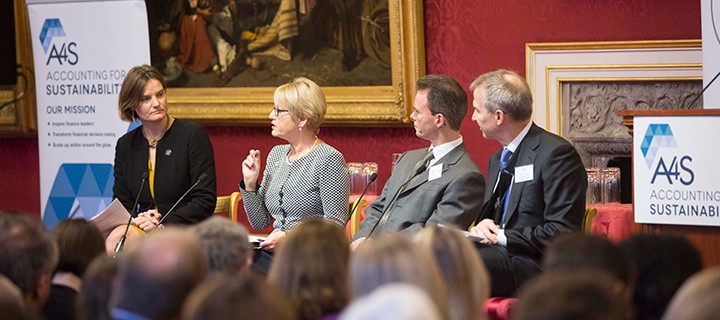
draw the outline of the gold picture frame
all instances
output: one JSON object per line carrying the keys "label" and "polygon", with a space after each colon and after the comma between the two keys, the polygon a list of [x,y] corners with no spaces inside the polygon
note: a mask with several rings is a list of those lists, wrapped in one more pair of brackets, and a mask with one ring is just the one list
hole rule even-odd
{"label": "gold picture frame", "polygon": [[[388,0],[388,7],[391,50],[391,70],[392,84],[387,86],[371,86],[323,87],[328,103],[328,110],[323,125],[334,126],[376,126],[381,127],[406,125],[411,122],[409,117],[412,112],[412,100],[416,80],[425,74],[424,26],[422,1],[408,0]],[[171,113],[175,116],[207,125],[267,125],[269,112],[272,107],[274,87],[233,88],[168,88],[168,99],[171,106]],[[0,94],[5,97],[27,91],[26,97],[13,104],[14,111],[0,124],[0,135],[25,135],[37,133],[36,103],[35,98],[32,53],[25,0],[13,0],[15,4],[15,17],[18,63],[22,66],[21,71],[28,79],[28,84],[26,89],[20,78],[15,88],[0,88]]]}
{"label": "gold picture frame", "polygon": [[[18,70],[20,74],[16,85],[12,86],[4,86],[0,87],[0,105],[7,103],[9,104],[0,109],[0,135],[5,136],[31,136],[37,133],[36,101],[34,88],[35,86],[34,76],[32,72],[33,62],[32,50],[30,42],[30,32],[25,0],[14,0],[14,6],[15,27],[16,49],[16,61],[20,67]],[[8,103],[14,100],[16,102]]]}
{"label": "gold picture frame", "polygon": [[[369,86],[323,87],[328,103],[328,109],[323,125],[338,126],[399,126],[409,123],[416,80],[425,74],[425,57],[422,1],[408,0],[388,0],[389,6],[392,84],[388,86]],[[236,87],[232,88],[168,88],[168,101],[174,116],[204,124],[219,125],[233,125],[237,124],[264,125],[268,123],[268,114],[272,108],[274,87]]]}

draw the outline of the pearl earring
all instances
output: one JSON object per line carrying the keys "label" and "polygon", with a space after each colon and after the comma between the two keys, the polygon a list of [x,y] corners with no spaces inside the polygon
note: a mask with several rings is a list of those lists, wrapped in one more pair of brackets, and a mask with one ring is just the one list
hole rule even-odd
{"label": "pearl earring", "polygon": [[302,131],[303,127],[299,127],[299,131]]}

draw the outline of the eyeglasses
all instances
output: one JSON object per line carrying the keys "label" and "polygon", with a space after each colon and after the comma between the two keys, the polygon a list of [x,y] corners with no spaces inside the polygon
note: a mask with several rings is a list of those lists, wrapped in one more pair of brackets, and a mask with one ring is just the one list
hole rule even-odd
{"label": "eyeglasses", "polygon": [[279,117],[281,114],[289,112],[289,110],[285,109],[281,109],[277,107],[279,106],[274,106],[271,114],[275,117]]}

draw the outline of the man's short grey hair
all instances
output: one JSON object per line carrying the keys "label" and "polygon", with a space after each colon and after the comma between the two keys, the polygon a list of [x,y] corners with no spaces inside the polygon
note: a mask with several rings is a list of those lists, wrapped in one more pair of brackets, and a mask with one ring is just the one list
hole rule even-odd
{"label": "man's short grey hair", "polygon": [[251,257],[251,250],[248,238],[248,232],[246,228],[227,219],[219,216],[214,216],[202,222],[194,227],[194,231],[198,239],[202,250],[208,261],[208,275],[222,272],[231,273],[235,273],[243,269],[247,264],[248,259]]}
{"label": "man's short grey hair", "polygon": [[512,71],[500,69],[496,71],[484,74],[475,79],[470,86],[470,90],[473,91],[478,88],[482,90],[484,98],[484,106],[491,114],[497,110],[501,110],[515,121],[522,121],[530,119],[532,115],[532,108],[533,98],[528,84],[524,78]]}

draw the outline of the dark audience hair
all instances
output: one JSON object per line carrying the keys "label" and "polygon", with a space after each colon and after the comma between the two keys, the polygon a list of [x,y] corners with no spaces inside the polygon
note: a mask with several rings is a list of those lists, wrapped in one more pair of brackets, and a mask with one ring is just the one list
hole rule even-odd
{"label": "dark audience hair", "polygon": [[603,270],[597,269],[586,269],[582,270],[572,270],[554,271],[543,273],[527,282],[519,291],[518,300],[514,306],[511,314],[512,320],[623,320],[631,318],[632,311],[630,304],[618,291],[614,277]]}
{"label": "dark audience hair", "polygon": [[220,320],[250,319],[257,320],[288,320],[297,319],[291,304],[283,294],[271,284],[261,280],[252,274],[238,276],[220,273],[198,286],[189,296],[182,312],[182,320],[203,320],[207,319]]}
{"label": "dark audience hair", "polygon": [[670,302],[662,318],[664,320],[714,320],[720,318],[720,267],[716,266],[699,272],[688,279],[679,289]]}
{"label": "dark audience hair", "polygon": [[665,309],[676,292],[684,282],[694,274],[702,269],[702,262],[701,255],[693,244],[683,237],[668,235],[656,235],[646,234],[644,235],[634,235],[623,241],[620,246],[626,253],[635,270],[636,278],[633,299],[636,308],[638,320],[659,319],[663,314]]}
{"label": "dark audience hair", "polygon": [[633,280],[633,273],[628,259],[623,251],[616,245],[604,236],[579,233],[565,233],[557,236],[550,242],[544,254],[542,264],[545,271],[558,270],[571,270],[590,267],[600,269],[605,271],[624,283],[628,289],[632,288]]}
{"label": "dark audience hair", "polygon": [[105,243],[102,235],[94,223],[83,219],[70,219],[60,221],[50,232],[51,237],[55,240],[58,247],[59,255],[59,259],[56,271],[72,273],[78,277],[82,277],[88,265],[98,256],[105,253]]}
{"label": "dark audience hair", "polygon": [[120,256],[118,275],[117,307],[156,320],[173,319],[179,316],[184,302],[187,296],[204,278],[206,271],[205,259],[194,235],[186,229],[168,227],[160,232],[154,232],[142,238]]}
{"label": "dark audience hair", "polygon": [[0,313],[3,319],[28,320],[31,318],[25,309],[24,302],[21,292],[8,278],[1,274],[0,275]]}
{"label": "dark audience hair", "polygon": [[44,275],[50,276],[58,261],[57,247],[48,234],[42,224],[37,218],[14,212],[0,212],[0,274],[4,275],[18,287],[24,295],[30,294],[36,287],[38,279]]}
{"label": "dark audience hair", "polygon": [[348,240],[343,230],[336,225],[320,219],[308,219],[303,222],[293,229],[276,252],[268,276],[268,281],[277,286],[293,303],[298,311],[299,319],[318,319],[323,316],[340,313],[349,302],[350,292],[348,274],[350,253]]}
{"label": "dark audience hair", "polygon": [[468,108],[467,95],[465,91],[459,83],[454,79],[446,75],[436,74],[424,76],[417,80],[416,87],[416,91],[428,90],[427,97],[428,108],[433,115],[438,114],[442,114],[448,122],[448,125],[452,130],[459,131],[462,121],[467,113]]}
{"label": "dark audience hair", "polygon": [[108,255],[100,255],[89,264],[83,277],[83,284],[78,295],[77,315],[79,320],[107,320],[111,319],[110,310],[110,304],[113,292],[113,283],[118,271],[117,261]]}
{"label": "dark audience hair", "polygon": [[248,237],[248,231],[244,226],[234,223],[226,218],[218,216],[213,216],[200,223],[193,227],[194,232],[198,238],[200,246],[208,262],[208,275],[212,275],[219,272],[236,273],[248,270],[252,259],[252,252]]}

